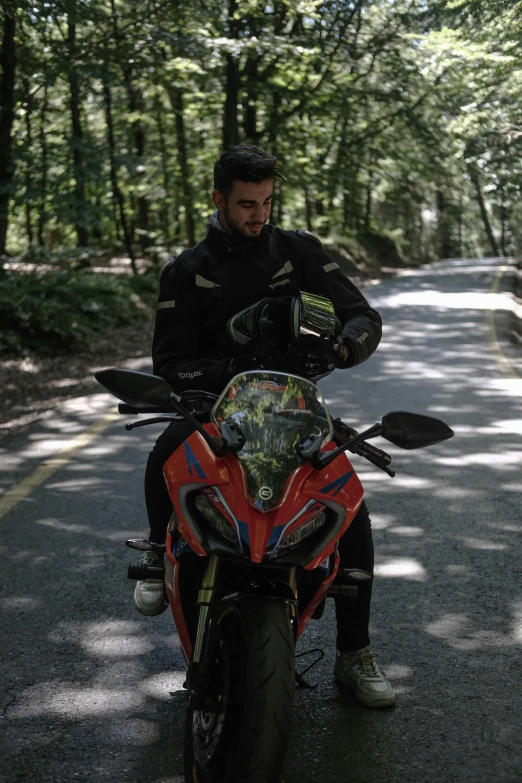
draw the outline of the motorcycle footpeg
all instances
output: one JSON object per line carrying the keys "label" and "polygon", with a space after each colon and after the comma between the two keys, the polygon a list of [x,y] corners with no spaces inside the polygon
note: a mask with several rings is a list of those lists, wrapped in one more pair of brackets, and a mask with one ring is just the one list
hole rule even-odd
{"label": "motorcycle footpeg", "polygon": [[127,575],[128,579],[133,580],[142,581],[150,579],[159,580],[164,578],[164,568],[161,566],[151,566],[144,563],[130,563],[128,567],[128,571]]}
{"label": "motorcycle footpeg", "polygon": [[126,546],[130,547],[139,551],[154,551],[161,555],[165,554],[166,548],[166,544],[159,544],[142,539],[130,539],[125,542]]}
{"label": "motorcycle footpeg", "polygon": [[364,582],[372,581],[374,577],[370,572],[356,568],[340,568],[337,573],[334,582],[337,584],[354,584],[358,585]]}
{"label": "motorcycle footpeg", "polygon": [[346,569],[339,569],[333,583],[328,592],[328,596],[347,601],[356,601],[358,597],[359,585],[373,580],[373,575],[369,572],[360,569],[352,568]]}
{"label": "motorcycle footpeg", "polygon": [[328,597],[336,598],[345,601],[356,601],[358,597],[358,585],[334,584],[328,589]]}

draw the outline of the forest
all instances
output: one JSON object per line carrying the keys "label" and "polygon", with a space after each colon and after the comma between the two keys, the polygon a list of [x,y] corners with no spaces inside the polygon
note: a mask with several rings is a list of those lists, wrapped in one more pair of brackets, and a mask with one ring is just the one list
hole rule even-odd
{"label": "forest", "polygon": [[[157,271],[165,259],[203,238],[211,214],[212,166],[222,150],[239,143],[255,144],[276,155],[287,181],[277,189],[272,220],[284,228],[305,228],[338,245],[418,265],[438,258],[515,255],[522,241],[522,119],[521,115],[522,3],[517,0],[249,0],[33,0],[2,0],[0,68],[0,321],[4,334],[0,351],[15,353],[38,338],[30,329],[48,286],[64,288],[63,300],[73,296],[74,280],[92,288],[91,305],[119,297],[124,318],[156,291]],[[91,270],[113,256],[126,259],[133,273],[125,284],[109,274],[102,282]],[[74,327],[52,344],[72,345],[83,330],[79,319]],[[40,276],[15,274],[13,261],[34,265]],[[33,311],[26,313],[28,289]],[[46,320],[54,321],[50,302]],[[152,267],[153,281],[144,280]]]}

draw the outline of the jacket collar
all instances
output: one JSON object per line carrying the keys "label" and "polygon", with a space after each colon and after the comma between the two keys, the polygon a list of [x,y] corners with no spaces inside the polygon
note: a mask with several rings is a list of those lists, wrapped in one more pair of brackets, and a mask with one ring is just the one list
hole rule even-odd
{"label": "jacket collar", "polygon": [[247,238],[232,233],[223,229],[215,211],[209,220],[209,227],[207,237],[207,242],[210,250],[217,253],[236,258],[258,258],[266,256],[268,253],[270,236],[272,232],[272,226],[264,226],[259,237]]}

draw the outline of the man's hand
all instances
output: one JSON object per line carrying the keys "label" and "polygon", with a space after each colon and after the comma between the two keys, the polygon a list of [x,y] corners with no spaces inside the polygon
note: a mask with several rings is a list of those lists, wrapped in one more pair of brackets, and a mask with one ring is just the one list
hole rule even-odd
{"label": "man's hand", "polygon": [[286,353],[289,363],[291,372],[309,378],[314,378],[332,372],[341,362],[341,358],[345,355],[339,353],[339,345],[325,338],[308,335],[303,335],[293,341]]}
{"label": "man's hand", "polygon": [[290,372],[290,368],[288,358],[278,350],[277,346],[271,340],[250,340],[242,349],[240,353],[232,361],[230,367],[231,371],[236,374],[250,370],[258,369],[271,371]]}
{"label": "man's hand", "polygon": [[334,350],[338,353],[338,363],[337,361],[338,366],[343,364],[349,359],[350,353],[348,346],[344,345],[341,340],[341,338],[337,338],[337,341],[334,346]]}

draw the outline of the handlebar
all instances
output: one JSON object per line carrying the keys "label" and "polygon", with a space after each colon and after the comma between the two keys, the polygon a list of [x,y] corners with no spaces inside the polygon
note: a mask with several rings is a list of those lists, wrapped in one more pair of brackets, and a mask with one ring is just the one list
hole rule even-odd
{"label": "handlebar", "polygon": [[354,451],[358,453],[362,456],[368,457],[372,457],[381,461],[388,465],[392,462],[391,456],[383,450],[376,447],[366,442],[367,443],[361,443],[354,447]]}
{"label": "handlebar", "polygon": [[337,444],[344,444],[345,449],[363,457],[392,477],[396,474],[388,467],[392,461],[391,456],[383,450],[366,442],[359,442],[351,448],[349,444],[351,439],[353,439],[359,434],[356,430],[350,427],[337,418],[334,422],[334,430],[336,437],[334,439]]}
{"label": "handlebar", "polygon": [[158,414],[167,413],[171,413],[173,409],[169,408],[153,407],[134,407],[122,402],[118,403],[118,412],[121,414],[131,414],[136,415],[146,413],[153,413]]}

